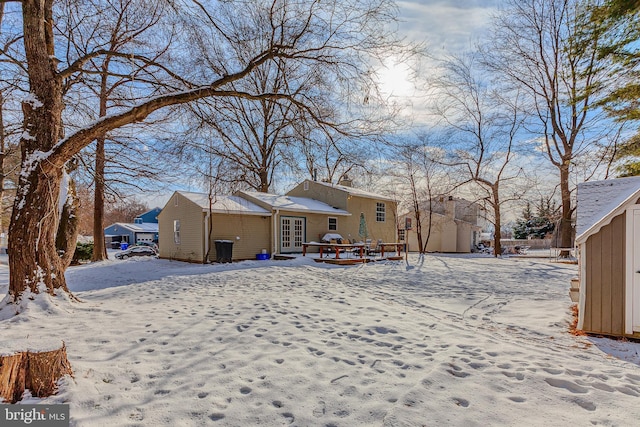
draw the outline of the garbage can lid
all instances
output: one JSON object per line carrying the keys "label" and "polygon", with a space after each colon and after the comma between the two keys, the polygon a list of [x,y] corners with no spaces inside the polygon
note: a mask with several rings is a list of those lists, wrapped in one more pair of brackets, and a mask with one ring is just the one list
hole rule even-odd
{"label": "garbage can lid", "polygon": [[215,240],[216,243],[233,243],[231,244],[235,243],[231,240]]}

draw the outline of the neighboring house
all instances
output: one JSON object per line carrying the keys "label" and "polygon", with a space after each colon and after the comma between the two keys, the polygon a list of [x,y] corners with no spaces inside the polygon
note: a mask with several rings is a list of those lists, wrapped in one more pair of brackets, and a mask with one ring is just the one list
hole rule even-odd
{"label": "neighboring house", "polygon": [[640,337],[640,177],[632,177],[593,182],[588,182],[578,185],[577,196],[577,231],[576,244],[579,250],[579,310],[578,329],[591,333],[616,336]]}
{"label": "neighboring house", "polygon": [[[271,235],[276,237],[271,240],[271,253],[297,253],[302,252],[302,243],[313,240],[319,240],[333,225],[337,226],[352,215],[346,211],[317,200],[303,197],[283,196],[257,192],[241,191],[236,194],[272,212]],[[333,230],[334,233],[340,230]]]}
{"label": "neighboring house", "polygon": [[[430,252],[459,253],[469,253],[481,240],[481,224],[483,220],[481,207],[477,204],[463,199],[456,199],[449,197],[444,199],[433,200],[431,206],[431,228],[429,233],[430,213],[428,203],[421,210],[420,215],[423,239],[423,244],[428,239],[426,250]],[[408,243],[410,251],[420,251],[417,237],[415,212],[404,214],[400,219],[400,226],[404,227],[407,218],[411,220],[412,230],[399,230],[400,238]]]}
{"label": "neighboring house", "polygon": [[[329,232],[338,233],[346,239],[351,239],[357,241],[365,241],[366,239],[379,240],[386,242],[397,242],[397,203],[391,198],[352,187],[349,181],[344,180],[339,184],[333,184],[309,180],[305,180],[287,193],[288,196],[303,197],[321,201],[337,209],[349,212],[350,216],[339,218],[336,214],[334,220],[330,219],[325,229],[318,234]],[[310,236],[310,239],[316,239],[316,236]]]}
{"label": "neighboring house", "polygon": [[158,223],[158,216],[162,209],[160,207],[156,207],[149,211],[137,216],[136,219],[140,219],[143,223]]}
{"label": "neighboring house", "polygon": [[104,229],[105,237],[105,242],[108,244],[118,242],[127,243],[131,245],[141,242],[150,243],[154,242],[157,243],[159,236],[157,223],[147,223],[143,222],[137,217],[134,223],[115,223]]}
{"label": "neighboring house", "polygon": [[[160,237],[159,256],[163,258],[203,263],[216,259],[215,240],[233,241],[233,259],[254,259],[263,249],[268,250],[270,246],[270,222],[271,212],[241,197],[235,196],[217,196],[210,207],[208,194],[176,191],[158,216]],[[209,233],[209,223],[213,224]]]}
{"label": "neighboring house", "polygon": [[104,229],[105,237],[105,243],[108,245],[123,242],[132,245],[140,242],[151,243],[158,243],[159,234],[158,231],[158,221],[157,217],[162,208],[157,207],[140,215],[135,218],[133,223],[115,223]]}

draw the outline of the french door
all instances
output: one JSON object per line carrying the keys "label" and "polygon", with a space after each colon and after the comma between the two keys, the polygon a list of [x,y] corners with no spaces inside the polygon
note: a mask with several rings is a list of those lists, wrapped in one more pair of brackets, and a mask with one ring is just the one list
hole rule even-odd
{"label": "french door", "polygon": [[305,218],[283,216],[280,220],[280,252],[285,253],[302,252],[302,245],[304,241],[306,230]]}

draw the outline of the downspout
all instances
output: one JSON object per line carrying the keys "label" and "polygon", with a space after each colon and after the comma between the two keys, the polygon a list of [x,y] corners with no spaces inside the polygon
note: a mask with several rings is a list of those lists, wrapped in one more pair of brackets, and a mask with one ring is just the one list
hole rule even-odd
{"label": "downspout", "polygon": [[278,226],[279,209],[275,209],[275,213],[273,217],[273,249],[272,254],[274,255],[278,252],[277,248],[278,238]]}
{"label": "downspout", "polygon": [[205,223],[204,224],[204,255],[203,260],[204,258],[204,263],[209,263],[210,261],[208,257],[209,251],[209,244],[210,246],[209,237],[209,222],[210,212],[207,212],[204,219]]}

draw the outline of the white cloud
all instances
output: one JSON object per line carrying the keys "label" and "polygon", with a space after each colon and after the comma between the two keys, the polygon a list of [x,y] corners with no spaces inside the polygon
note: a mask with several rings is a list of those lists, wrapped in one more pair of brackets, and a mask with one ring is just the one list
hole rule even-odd
{"label": "white cloud", "polygon": [[454,2],[438,0],[414,0],[398,2],[400,20],[399,31],[412,40],[426,40],[435,52],[444,50],[450,53],[463,51],[472,47],[474,43],[487,28],[492,14],[496,11],[498,2],[494,0],[471,0]]}

